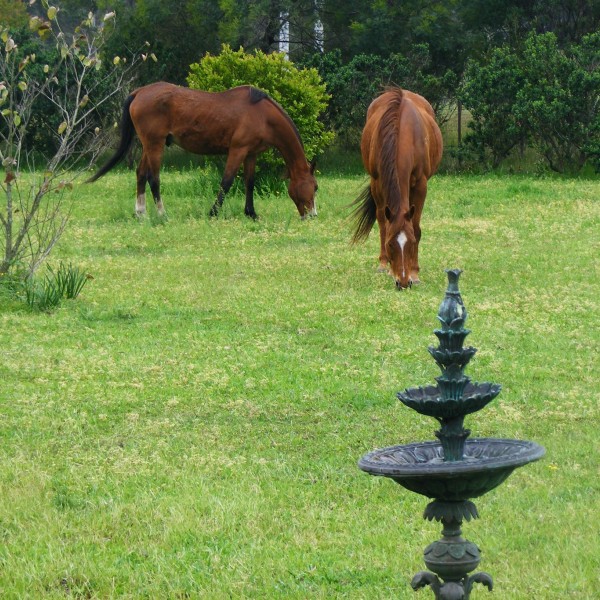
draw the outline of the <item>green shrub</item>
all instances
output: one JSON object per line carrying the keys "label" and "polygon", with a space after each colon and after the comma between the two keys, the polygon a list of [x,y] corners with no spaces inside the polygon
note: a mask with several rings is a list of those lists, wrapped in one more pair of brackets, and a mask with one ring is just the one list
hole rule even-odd
{"label": "green shrub", "polygon": [[[190,88],[214,92],[223,91],[239,85],[252,85],[266,92],[285,109],[299,130],[308,160],[318,157],[333,140],[334,134],[326,130],[319,118],[326,108],[329,100],[325,87],[316,69],[298,68],[281,53],[266,54],[257,49],[253,54],[246,54],[242,48],[234,52],[228,45],[223,45],[221,53],[216,56],[208,53],[197,63],[191,64],[187,82]],[[281,162],[274,159],[274,155],[270,152],[263,156],[262,162],[273,166]]]}
{"label": "green shrub", "polygon": [[473,150],[482,163],[491,162],[491,166],[495,168],[509,155],[515,146],[524,144],[528,139],[527,129],[517,116],[514,109],[517,94],[524,84],[524,77],[519,59],[511,48],[495,48],[485,62],[470,61],[467,65],[461,92],[461,97],[465,107],[470,111],[472,119],[469,125],[470,131],[465,137],[466,148]]}
{"label": "green shrub", "polygon": [[553,171],[574,173],[581,170],[588,158],[595,163],[596,168],[600,167],[600,144],[599,140],[600,126],[600,32],[585,36],[580,44],[573,45],[566,50],[560,49],[555,33],[548,33],[541,35],[530,34],[526,41],[523,56],[523,69],[526,83],[517,93],[515,112],[517,117],[528,123],[537,149],[546,160]]}
{"label": "green shrub", "polygon": [[83,271],[78,267],[73,266],[70,262],[68,265],[62,262],[55,273],[48,264],[48,269],[54,278],[62,296],[67,299],[76,299],[91,276]]}
{"label": "green shrub", "polygon": [[62,295],[55,279],[51,277],[47,276],[43,278],[33,276],[25,281],[25,297],[27,305],[32,309],[36,309],[42,312],[50,312],[59,306],[62,299]]}
{"label": "green shrub", "polygon": [[464,105],[472,114],[471,131],[466,137],[466,143],[479,152],[480,158],[491,156],[493,166],[497,166],[510,152],[515,145],[530,142],[553,171],[572,173],[578,172],[588,160],[596,169],[600,170],[600,105],[598,101],[600,93],[600,32],[583,37],[581,43],[562,49],[553,33],[539,34],[531,33],[520,50],[508,47],[494,49],[482,62],[470,62],[467,68],[461,93]]}

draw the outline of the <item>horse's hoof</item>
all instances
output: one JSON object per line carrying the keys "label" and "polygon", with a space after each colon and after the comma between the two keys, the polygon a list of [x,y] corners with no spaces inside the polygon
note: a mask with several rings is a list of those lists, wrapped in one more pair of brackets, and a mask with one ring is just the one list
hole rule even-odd
{"label": "horse's hoof", "polygon": [[377,272],[379,273],[386,274],[388,273],[388,267],[380,266],[377,268]]}

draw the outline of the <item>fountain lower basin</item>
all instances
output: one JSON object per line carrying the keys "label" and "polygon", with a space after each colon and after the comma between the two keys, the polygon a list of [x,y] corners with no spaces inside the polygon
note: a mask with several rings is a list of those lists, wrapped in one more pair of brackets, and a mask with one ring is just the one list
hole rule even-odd
{"label": "fountain lower basin", "polygon": [[501,484],[517,468],[540,459],[545,453],[544,448],[534,442],[520,440],[489,438],[475,438],[465,441],[464,460],[456,461],[445,461],[441,443],[432,441],[395,446],[376,450],[363,456],[358,463],[359,469],[376,476],[384,476],[390,478],[407,489],[433,499],[449,502],[461,501],[481,496]]}

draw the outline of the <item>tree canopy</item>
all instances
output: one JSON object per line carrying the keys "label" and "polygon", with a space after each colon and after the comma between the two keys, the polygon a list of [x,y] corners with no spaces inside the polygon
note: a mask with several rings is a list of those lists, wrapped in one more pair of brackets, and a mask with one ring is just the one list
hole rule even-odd
{"label": "tree canopy", "polygon": [[[324,123],[349,139],[354,139],[361,127],[368,102],[386,85],[399,85],[425,95],[433,104],[441,122],[463,98],[471,101],[479,116],[480,149],[490,140],[500,143],[492,152],[494,164],[516,143],[522,143],[523,135],[490,120],[492,114],[499,115],[508,107],[490,107],[490,92],[479,84],[479,97],[475,97],[477,85],[472,76],[478,63],[484,67],[480,75],[492,80],[499,74],[492,72],[502,55],[508,58],[503,64],[523,65],[514,58],[528,52],[533,37],[552,34],[552,52],[572,54],[572,60],[583,57],[582,73],[597,68],[595,51],[588,51],[584,39],[600,31],[600,0],[404,0],[55,0],[56,7],[75,24],[91,12],[98,14],[113,10],[116,14],[116,28],[105,49],[108,56],[121,56],[150,44],[153,61],[139,74],[136,84],[143,85],[160,79],[185,86],[192,66],[208,55],[217,55],[225,45],[236,51],[271,53],[282,49],[295,64],[317,68],[331,98]],[[0,0],[0,24],[18,27],[39,4],[16,0]],[[520,75],[513,71],[507,81],[518,86]],[[592,107],[598,91],[591,89],[588,93]],[[460,95],[462,86],[468,86],[468,93]],[[583,123],[595,122],[595,113]],[[597,80],[588,77],[593,88]]]}

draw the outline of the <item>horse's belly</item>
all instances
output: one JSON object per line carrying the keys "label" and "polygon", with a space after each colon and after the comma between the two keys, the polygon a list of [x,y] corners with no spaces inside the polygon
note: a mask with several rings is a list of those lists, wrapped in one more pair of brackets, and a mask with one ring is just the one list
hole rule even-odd
{"label": "horse's belly", "polygon": [[174,135],[173,139],[176,145],[189,152],[202,155],[215,154],[227,154],[227,144],[216,142],[213,140],[209,140],[200,135],[189,134],[181,136]]}

